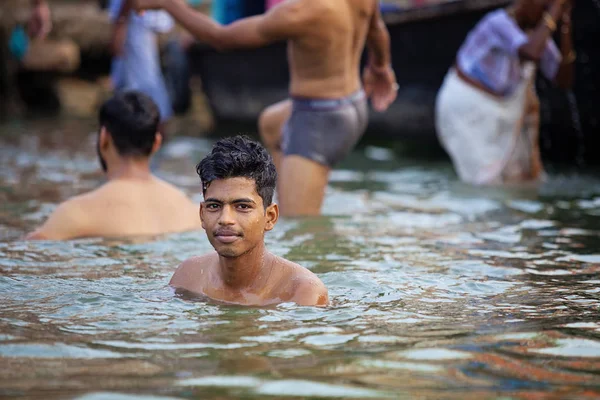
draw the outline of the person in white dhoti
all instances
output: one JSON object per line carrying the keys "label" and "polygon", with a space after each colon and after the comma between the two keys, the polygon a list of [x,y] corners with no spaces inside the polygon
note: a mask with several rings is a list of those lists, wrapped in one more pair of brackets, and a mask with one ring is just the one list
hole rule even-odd
{"label": "person in white dhoti", "polygon": [[[476,185],[531,181],[540,180],[544,175],[538,143],[539,129],[539,104],[534,85],[535,72],[538,67],[543,75],[563,88],[570,88],[573,78],[573,64],[576,58],[571,39],[571,0],[516,0],[511,7],[491,12],[484,17],[469,34],[457,55],[456,63],[448,72],[436,100],[436,127],[438,138],[450,157],[461,180]],[[560,24],[560,50],[550,37]]]}

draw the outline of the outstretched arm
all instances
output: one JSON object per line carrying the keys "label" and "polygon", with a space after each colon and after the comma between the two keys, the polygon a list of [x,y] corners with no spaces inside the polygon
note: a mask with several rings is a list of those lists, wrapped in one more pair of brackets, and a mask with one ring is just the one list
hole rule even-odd
{"label": "outstretched arm", "polygon": [[371,97],[372,104],[377,111],[385,111],[396,98],[398,88],[394,72],[391,66],[391,61],[390,40],[389,33],[383,20],[379,8],[379,1],[374,1],[374,9],[370,24],[367,38],[368,60],[363,76],[364,85],[366,93]]}
{"label": "outstretched arm", "polygon": [[291,39],[299,33],[305,24],[307,13],[293,1],[287,2],[275,7],[265,14],[242,19],[228,25],[221,25],[208,16],[191,8],[182,0],[132,0],[135,9],[140,12],[146,9],[162,8],[166,11],[198,40],[206,43],[220,50],[239,48],[252,48],[261,47],[277,41]]}

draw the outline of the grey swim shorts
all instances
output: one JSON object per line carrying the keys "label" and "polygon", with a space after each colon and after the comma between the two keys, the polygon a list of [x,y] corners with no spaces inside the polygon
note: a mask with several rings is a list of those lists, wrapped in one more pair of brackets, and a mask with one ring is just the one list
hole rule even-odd
{"label": "grey swim shorts", "polygon": [[366,130],[368,119],[368,109],[366,96],[364,91],[360,90],[342,99],[326,99],[292,98],[292,113],[284,128],[282,150],[285,155],[299,155],[329,167],[333,167],[349,154]]}

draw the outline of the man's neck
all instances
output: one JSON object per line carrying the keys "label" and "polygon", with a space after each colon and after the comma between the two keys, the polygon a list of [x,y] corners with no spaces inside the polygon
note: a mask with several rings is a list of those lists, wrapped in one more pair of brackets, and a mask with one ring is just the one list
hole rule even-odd
{"label": "man's neck", "polygon": [[263,274],[272,257],[265,249],[264,242],[247,253],[237,258],[230,258],[219,256],[219,273],[224,286],[229,288],[238,290],[251,288],[256,285],[258,280],[267,279]]}
{"label": "man's neck", "polygon": [[138,159],[134,158],[123,158],[108,167],[107,176],[109,180],[116,180],[120,179],[125,180],[148,180],[152,178],[148,158],[142,158]]}

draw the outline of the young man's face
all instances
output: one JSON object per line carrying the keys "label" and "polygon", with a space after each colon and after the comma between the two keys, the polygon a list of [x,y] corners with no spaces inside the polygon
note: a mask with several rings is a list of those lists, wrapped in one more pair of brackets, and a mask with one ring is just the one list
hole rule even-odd
{"label": "young man's face", "polygon": [[248,252],[263,242],[265,232],[273,229],[278,217],[278,205],[272,204],[265,210],[262,199],[256,190],[255,181],[247,178],[235,177],[211,182],[205,194],[205,199],[200,208],[200,218],[209,240],[219,255],[230,258],[238,257]]}

